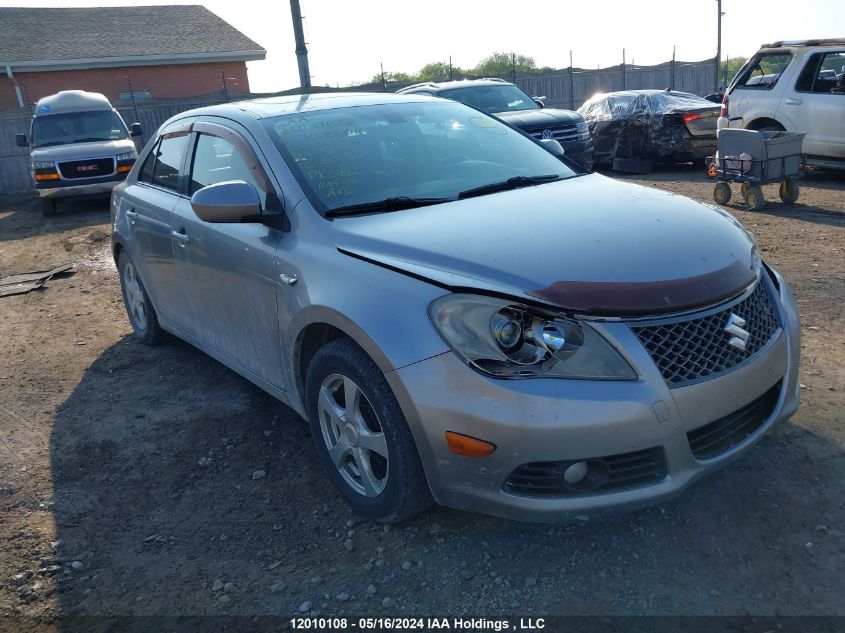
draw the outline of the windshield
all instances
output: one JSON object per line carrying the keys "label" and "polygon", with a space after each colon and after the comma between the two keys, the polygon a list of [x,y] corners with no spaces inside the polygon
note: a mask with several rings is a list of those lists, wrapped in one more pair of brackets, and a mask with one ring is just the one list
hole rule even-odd
{"label": "windshield", "polygon": [[104,141],[124,139],[129,138],[125,125],[117,113],[113,111],[94,111],[57,114],[36,117],[33,121],[32,130],[32,148],[85,142]]}
{"label": "windshield", "polygon": [[456,198],[463,191],[511,178],[554,175],[563,178],[574,176],[576,172],[529,138],[500,122],[458,103],[444,102],[414,102],[351,107],[292,114],[266,119],[265,126],[314,206],[320,211],[396,197],[421,198]]}
{"label": "windshield", "polygon": [[503,84],[501,85],[486,85],[458,88],[440,91],[437,96],[455,100],[490,113],[497,113],[540,109],[532,98],[515,85]]}

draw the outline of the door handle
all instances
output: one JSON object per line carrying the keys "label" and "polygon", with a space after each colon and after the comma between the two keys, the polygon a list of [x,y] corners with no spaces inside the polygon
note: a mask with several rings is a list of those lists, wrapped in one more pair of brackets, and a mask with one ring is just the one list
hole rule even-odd
{"label": "door handle", "polygon": [[803,101],[802,99],[794,98],[788,98],[784,100],[784,103],[788,105],[801,105]]}
{"label": "door handle", "polygon": [[190,240],[190,238],[184,231],[184,229],[180,229],[179,231],[175,230],[171,231],[171,235],[180,242],[180,246],[184,247]]}
{"label": "door handle", "polygon": [[134,225],[136,222],[138,218],[138,214],[134,209],[131,209],[126,212],[126,216],[130,224]]}
{"label": "door handle", "polygon": [[279,276],[282,282],[289,286],[294,286],[298,281],[298,277],[294,274],[290,274],[290,275],[282,273]]}

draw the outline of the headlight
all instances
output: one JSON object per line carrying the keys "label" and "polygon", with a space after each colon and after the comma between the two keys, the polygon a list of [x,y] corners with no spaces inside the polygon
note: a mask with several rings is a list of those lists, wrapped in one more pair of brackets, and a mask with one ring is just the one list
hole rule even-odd
{"label": "headlight", "polygon": [[54,169],[54,161],[32,161],[32,169]]}
{"label": "headlight", "polygon": [[615,349],[594,329],[586,323],[558,316],[501,299],[467,294],[450,294],[435,300],[429,307],[430,316],[436,328],[447,343],[466,363],[483,373],[499,377],[516,378],[541,376],[559,378],[633,380],[637,378],[637,374]]}
{"label": "headlight", "polygon": [[117,161],[121,161],[134,160],[137,158],[137,153],[134,151],[128,151],[130,152],[125,152],[117,155],[116,157]]}
{"label": "headlight", "polygon": [[578,134],[583,134],[588,132],[589,130],[588,125],[585,121],[581,121],[576,124],[576,130]]}

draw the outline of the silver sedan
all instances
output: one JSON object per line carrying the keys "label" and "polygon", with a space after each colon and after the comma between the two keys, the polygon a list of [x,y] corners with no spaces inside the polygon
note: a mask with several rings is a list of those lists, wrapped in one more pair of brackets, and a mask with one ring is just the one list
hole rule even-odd
{"label": "silver sedan", "polygon": [[112,199],[113,246],[129,320],[140,341],[154,345],[174,335],[196,346],[279,399],[306,419],[329,477],[356,511],[379,521],[400,521],[435,503],[522,520],[554,521],[632,508],[665,500],[747,450],[774,424],[791,416],[798,407],[799,320],[785,279],[762,261],[753,238],[727,212],[680,196],[584,173],[552,143],[544,143],[463,104],[420,96],[328,94],[265,99],[199,109],[176,115],[160,128]]}

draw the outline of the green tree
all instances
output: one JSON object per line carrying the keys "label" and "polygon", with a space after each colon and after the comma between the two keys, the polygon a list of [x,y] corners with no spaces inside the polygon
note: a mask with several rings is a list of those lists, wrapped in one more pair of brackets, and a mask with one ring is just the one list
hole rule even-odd
{"label": "green tree", "polygon": [[533,57],[518,54],[505,52],[494,52],[494,53],[482,59],[472,71],[472,73],[478,76],[490,76],[505,75],[512,72],[515,66],[516,73],[524,73],[539,72]]}
{"label": "green tree", "polygon": [[[393,72],[385,71],[384,76],[384,80],[387,82],[410,82],[415,80],[413,76],[403,72]],[[382,83],[383,78],[381,71],[373,76],[369,83]]]}
{"label": "green tree", "polygon": [[[427,81],[437,82],[440,81],[448,81],[450,78],[450,67],[448,63],[444,62],[432,62],[422,67],[418,72],[413,79],[418,82]],[[460,69],[454,67],[452,72],[460,73]]]}
{"label": "green tree", "polygon": [[720,84],[724,83],[726,85],[730,83],[732,79],[741,68],[747,61],[747,57],[729,57],[722,61],[719,80]]}

